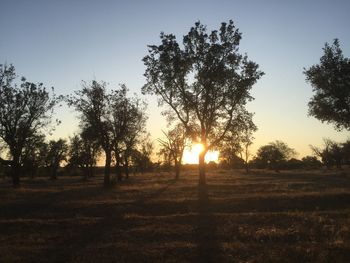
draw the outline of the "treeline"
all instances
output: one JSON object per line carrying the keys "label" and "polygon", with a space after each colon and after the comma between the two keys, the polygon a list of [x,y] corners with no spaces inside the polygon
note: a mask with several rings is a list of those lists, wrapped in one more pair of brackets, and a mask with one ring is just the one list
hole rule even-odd
{"label": "treeline", "polygon": [[[173,34],[161,33],[159,45],[149,45],[147,54],[142,60],[145,66],[145,85],[141,88],[142,94],[157,95],[159,106],[164,106],[162,113],[168,122],[168,130],[164,132],[164,138],[159,138],[160,150],[164,167],[174,166],[177,179],[180,173],[183,153],[186,146],[196,144],[203,145],[198,157],[199,184],[206,184],[206,173],[205,156],[208,151],[220,151],[222,165],[229,167],[240,162],[248,172],[250,167],[259,168],[281,169],[295,167],[316,167],[321,164],[316,157],[306,157],[301,160],[294,159],[295,151],[282,142],[277,141],[261,147],[252,161],[250,150],[257,128],[253,121],[253,114],[246,109],[247,103],[254,99],[250,91],[256,83],[265,73],[261,71],[258,64],[239,52],[239,45],[243,35],[230,19],[228,23],[223,22],[217,30],[208,31],[206,26],[197,21],[179,42]],[[56,96],[53,90],[51,92],[41,83],[32,83],[23,78],[17,84],[14,66],[0,65],[0,163],[7,168],[15,186],[20,185],[20,177],[27,173],[33,176],[41,169],[47,170],[52,179],[56,179],[60,164],[64,163],[68,171],[80,170],[86,179],[92,175],[99,156],[103,156],[104,164],[104,185],[109,186],[114,179],[110,174],[115,174],[116,181],[128,176],[131,168],[142,172],[161,165],[150,162],[153,145],[145,128],[147,118],[146,113],[146,104],[136,96],[129,97],[125,84],[110,90],[105,82],[92,81],[82,83],[81,89],[67,96]],[[308,104],[310,116],[334,125],[337,130],[350,130],[350,60],[343,56],[339,41],[335,39],[332,45],[326,44],[323,49],[324,53],[319,63],[304,70],[306,81],[311,84],[314,94]],[[67,141],[63,139],[47,141],[45,135],[50,133],[57,125],[52,121],[54,108],[64,101],[79,113],[79,132]],[[348,162],[348,142],[339,144],[326,140],[323,148],[313,147],[314,152],[326,167],[338,166]]]}
{"label": "treeline", "polygon": [[256,155],[247,163],[244,159],[239,156],[239,148],[236,154],[228,156],[221,155],[219,166],[228,169],[237,168],[249,170],[250,168],[255,169],[269,169],[277,171],[291,169],[318,169],[325,166],[328,169],[334,168],[341,169],[343,165],[350,165],[350,139],[342,143],[338,143],[330,139],[324,139],[324,145],[321,147],[310,146],[313,152],[313,156],[306,156],[301,159],[295,159],[296,152],[285,143],[281,141],[276,141],[260,147],[257,151]]}
{"label": "treeline", "polygon": [[[49,92],[47,88],[41,83],[32,83],[22,78],[20,84],[16,84],[16,73],[13,65],[0,65],[0,151],[0,161],[2,172],[12,177],[13,185],[18,186],[22,176],[34,177],[41,174],[49,175],[52,180],[56,179],[61,165],[64,164],[66,173],[81,173],[85,179],[94,175],[94,168],[99,158],[104,154],[105,164],[104,179],[105,185],[111,185],[111,164],[115,168],[116,180],[122,180],[123,174],[128,178],[130,170],[129,163],[132,162],[134,171],[144,172],[151,167],[151,155],[153,147],[146,129],[146,103],[136,96],[131,97],[127,96],[128,90],[124,84],[115,89],[107,92],[106,83],[97,81],[83,82],[81,90],[67,96],[56,96],[53,91]],[[70,140],[62,139],[47,141],[46,135],[53,131],[58,123],[52,121],[54,108],[64,101],[80,113],[79,130]]]}

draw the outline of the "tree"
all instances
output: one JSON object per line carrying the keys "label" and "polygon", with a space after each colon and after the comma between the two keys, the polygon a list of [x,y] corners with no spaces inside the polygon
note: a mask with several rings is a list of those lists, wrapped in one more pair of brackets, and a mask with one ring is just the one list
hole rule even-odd
{"label": "tree", "polygon": [[291,148],[285,143],[281,141],[276,140],[275,142],[272,142],[267,145],[262,146],[258,149],[255,162],[260,163],[266,168],[266,167],[274,169],[278,171],[282,163],[286,161],[292,157],[296,154],[295,150]]}
{"label": "tree", "polygon": [[35,84],[27,81],[22,76],[20,85],[16,85],[14,82],[16,78],[15,69],[13,65],[0,65],[0,137],[7,145],[12,158],[11,163],[11,174],[14,186],[19,186],[24,147],[33,137],[37,136],[42,132],[43,128],[48,127],[53,113],[54,106],[60,101],[61,97],[56,97],[48,92],[42,83]]}
{"label": "tree", "polygon": [[131,158],[134,166],[139,172],[143,173],[152,169],[153,168],[153,164],[151,160],[151,158],[153,151],[154,147],[153,143],[150,138],[150,134],[148,133],[142,138],[138,148],[133,150],[132,153]]}
{"label": "tree", "polygon": [[[242,159],[247,173],[249,172],[249,159],[251,154],[249,149],[253,142],[253,133],[257,131],[257,128],[252,119],[253,116],[254,115],[244,110],[243,109],[234,121],[234,124],[231,128],[227,133],[220,146],[220,153],[222,160],[226,160],[227,164],[232,167],[237,165]],[[236,158],[238,154],[240,158]]]}
{"label": "tree", "polygon": [[111,99],[111,107],[110,109],[112,117],[112,123],[114,139],[114,151],[115,155],[117,179],[120,181],[122,178],[122,173],[121,164],[123,164],[126,178],[129,178],[129,162],[130,156],[133,150],[136,149],[136,145],[140,142],[140,138],[146,131],[145,127],[147,118],[145,112],[147,105],[137,97],[128,97],[127,94],[128,90],[125,85],[120,85],[120,89],[112,92]]}
{"label": "tree", "polygon": [[309,102],[309,115],[313,116],[323,122],[331,123],[335,125],[336,129],[341,130],[343,129],[350,130],[350,59],[343,56],[338,39],[335,39],[331,47],[327,42],[323,48],[324,54],[320,59],[320,63],[312,66],[304,72],[306,79],[311,85],[315,93]]}
{"label": "tree", "polygon": [[166,132],[163,131],[163,135],[164,134],[166,138],[165,140],[161,139],[157,139],[160,144],[161,150],[159,151],[169,157],[169,160],[174,162],[175,170],[175,179],[178,179],[180,174],[181,168],[182,159],[184,150],[186,146],[187,138],[186,130],[181,123],[179,123],[172,129]]}
{"label": "tree", "polygon": [[216,148],[233,124],[238,112],[248,101],[253,99],[250,93],[250,89],[263,74],[256,63],[249,61],[247,56],[239,54],[238,48],[242,35],[234,25],[232,20],[227,23],[222,23],[220,29],[208,33],[206,27],[198,21],[183,38],[183,49],[178,43],[174,35],[160,33],[161,45],[149,45],[149,54],[143,58],[146,68],[145,72],[146,82],[142,89],[143,93],[158,95],[160,105],[167,105],[169,109],[165,112],[169,119],[178,119],[188,131],[192,133],[203,146],[203,150],[199,155],[199,164],[200,184],[205,184],[205,168],[204,159],[208,150]]}
{"label": "tree", "polygon": [[323,165],[322,164],[315,156],[306,156],[302,158],[303,166],[303,167],[307,169],[312,169],[319,168]]}
{"label": "tree", "polygon": [[28,140],[25,146],[24,145],[23,154],[22,161],[21,161],[23,169],[23,175],[29,175],[33,179],[36,174],[38,170],[38,169],[43,162],[45,157],[42,154],[41,148],[42,148],[45,143],[45,137],[43,134],[41,134],[34,136]]}
{"label": "tree", "polygon": [[69,160],[68,167],[71,169],[77,168],[81,169],[85,180],[93,176],[94,168],[96,164],[98,155],[100,150],[100,147],[98,143],[95,135],[92,130],[87,127],[83,127],[79,134],[77,134],[70,138],[69,149]]}
{"label": "tree", "polygon": [[138,144],[140,144],[142,136],[146,135],[146,125],[147,117],[145,113],[147,106],[147,104],[136,97],[129,99],[129,103],[126,104],[127,109],[125,113],[127,116],[127,123],[125,129],[125,133],[123,137],[124,151],[123,149],[124,165],[124,169],[126,178],[130,177],[129,176],[129,159],[131,158],[132,152],[136,149]]}
{"label": "tree", "polygon": [[68,146],[65,140],[61,139],[57,139],[59,140],[52,140],[48,143],[47,162],[51,171],[50,177],[53,181],[57,179],[57,174],[58,168],[59,168],[62,161],[66,161],[66,159],[68,151]]}
{"label": "tree", "polygon": [[74,107],[81,115],[81,125],[90,127],[96,135],[99,143],[104,151],[105,156],[104,185],[109,186],[111,182],[110,177],[110,171],[113,147],[115,143],[110,109],[111,101],[111,97],[106,90],[106,82],[101,82],[93,81],[90,83],[82,82],[82,89],[78,91],[73,95],[68,98],[68,104]]}
{"label": "tree", "polygon": [[341,169],[342,161],[345,159],[346,155],[346,144],[341,144],[327,138],[323,139],[324,144],[323,148],[316,147],[311,145],[312,146],[310,146],[315,155],[321,158],[322,163],[329,169],[334,165],[336,165],[338,169]]}

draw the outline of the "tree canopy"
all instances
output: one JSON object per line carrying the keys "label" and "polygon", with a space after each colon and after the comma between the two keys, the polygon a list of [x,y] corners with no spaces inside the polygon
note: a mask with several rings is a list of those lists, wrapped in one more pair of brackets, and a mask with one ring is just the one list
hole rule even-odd
{"label": "tree canopy", "polygon": [[16,75],[14,65],[0,65],[0,137],[5,143],[8,148],[12,158],[11,171],[14,186],[18,186],[20,182],[21,163],[23,158],[24,151],[24,147],[41,133],[43,129],[48,127],[53,113],[54,106],[60,101],[61,97],[55,97],[55,95],[50,95],[43,83],[36,83],[28,82],[23,76],[19,85],[15,84]]}
{"label": "tree canopy", "polygon": [[181,47],[173,34],[160,33],[161,45],[149,45],[149,54],[143,60],[146,67],[145,75],[147,83],[142,88],[143,93],[154,94],[158,96],[160,105],[164,104],[168,106],[166,113],[169,119],[178,119],[193,136],[203,145],[204,149],[200,154],[199,159],[200,182],[205,183],[205,173],[204,158],[207,151],[211,149],[215,149],[235,123],[235,119],[240,115],[247,102],[253,99],[250,93],[251,88],[264,73],[258,70],[258,64],[248,60],[247,56],[239,53],[239,45],[241,38],[241,34],[230,19],[229,23],[222,23],[220,29],[208,32],[206,27],[198,21],[183,38]]}
{"label": "tree canopy", "polygon": [[304,72],[306,79],[312,86],[314,94],[308,104],[309,106],[309,115],[313,116],[323,122],[331,123],[335,125],[336,129],[341,130],[343,129],[350,130],[350,59],[345,57],[344,56],[337,39],[336,38],[331,46],[327,43],[323,49],[324,54],[320,59],[320,63],[312,66]]}

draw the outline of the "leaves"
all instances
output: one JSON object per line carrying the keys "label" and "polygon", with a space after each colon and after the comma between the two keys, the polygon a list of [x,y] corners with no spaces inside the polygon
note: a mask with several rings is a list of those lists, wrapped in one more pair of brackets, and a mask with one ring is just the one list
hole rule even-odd
{"label": "leaves", "polygon": [[205,145],[206,151],[217,146],[232,126],[240,108],[245,106],[246,102],[252,99],[249,91],[255,83],[263,74],[258,68],[257,64],[248,60],[247,56],[243,56],[237,52],[241,38],[241,34],[232,21],[228,23],[222,23],[220,30],[214,30],[208,33],[206,27],[198,21],[183,38],[181,47],[173,34],[160,33],[161,45],[149,45],[149,54],[142,59],[146,68],[145,75],[147,81],[141,90],[145,94],[154,94],[158,96],[160,104],[169,106],[163,113],[169,116],[168,120],[178,120],[188,129],[196,132],[195,137]]}
{"label": "leaves", "polygon": [[339,41],[335,39],[331,47],[327,42],[323,48],[324,54],[320,59],[320,63],[315,65],[304,71],[307,80],[311,85],[315,94],[308,103],[309,107],[309,115],[313,116],[321,121],[333,124],[338,131],[343,129],[350,130],[350,59],[344,57],[340,48]]}

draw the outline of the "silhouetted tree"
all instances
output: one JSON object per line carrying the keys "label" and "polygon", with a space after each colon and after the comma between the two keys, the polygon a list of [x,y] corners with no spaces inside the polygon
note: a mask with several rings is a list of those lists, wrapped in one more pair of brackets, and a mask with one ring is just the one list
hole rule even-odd
{"label": "silhouetted tree", "polygon": [[315,155],[321,158],[322,163],[329,169],[334,165],[336,165],[338,169],[341,169],[342,163],[342,162],[345,158],[345,152],[342,144],[336,142],[330,139],[326,138],[322,140],[324,143],[323,148],[312,146],[313,145],[310,146]]}
{"label": "silhouetted tree", "polygon": [[164,136],[165,134],[166,139],[158,139],[159,144],[160,142],[161,152],[166,155],[164,156],[169,156],[170,160],[174,162],[175,172],[175,178],[178,179],[180,174],[181,168],[182,159],[184,150],[186,146],[187,138],[186,130],[182,123],[179,123],[172,129],[166,132],[163,131]]}
{"label": "silhouetted tree", "polygon": [[104,151],[105,157],[104,184],[105,186],[109,186],[111,181],[110,178],[110,170],[112,158],[112,153],[115,142],[115,137],[113,131],[112,121],[110,109],[111,101],[110,94],[107,93],[106,88],[106,82],[101,82],[93,81],[90,83],[82,82],[82,90],[76,91],[74,95],[68,98],[68,102],[70,106],[74,106],[77,111],[81,114],[81,125],[90,127],[96,135],[99,143]]}
{"label": "silhouetted tree", "polygon": [[309,103],[309,115],[313,116],[323,122],[333,123],[338,130],[346,129],[350,131],[350,59],[344,57],[339,45],[339,41],[335,39],[331,47],[327,42],[323,48],[324,54],[320,59],[320,63],[311,67],[307,71],[305,68],[304,72],[307,81],[310,82],[315,93]]}
{"label": "silhouetted tree", "polygon": [[347,141],[342,144],[342,146],[344,158],[345,163],[350,164],[350,139],[347,140]]}
{"label": "silhouetted tree", "polygon": [[322,166],[322,163],[314,156],[306,156],[302,158],[303,166],[304,168],[309,169],[314,169],[318,168]]}
{"label": "silhouetted tree", "polygon": [[295,150],[291,148],[285,143],[277,140],[277,141],[269,143],[268,145],[261,146],[258,150],[256,155],[256,159],[255,162],[261,163],[266,169],[266,167],[274,169],[278,171],[281,164],[289,159],[296,154]]}
{"label": "silhouetted tree", "polygon": [[51,96],[42,83],[36,84],[27,81],[22,77],[20,85],[16,85],[14,82],[16,78],[15,69],[13,65],[0,65],[0,137],[7,145],[12,158],[11,163],[11,173],[14,186],[19,186],[20,182],[21,166],[24,148],[33,137],[38,135],[44,127],[47,127],[51,120],[53,109],[60,99],[60,97]]}
{"label": "silhouetted tree", "polygon": [[[248,174],[249,170],[249,161],[250,153],[249,148],[252,144],[254,139],[253,134],[257,129],[256,125],[253,123],[252,116],[254,115],[242,109],[241,113],[237,116],[231,128],[227,133],[219,147],[220,151],[220,157],[222,161],[225,160],[227,164],[233,168],[233,165],[237,167],[237,165],[242,159],[244,162],[244,166]],[[239,155],[240,159],[237,159],[236,155]]]}
{"label": "silhouetted tree", "polygon": [[160,46],[154,45],[149,46],[149,53],[143,60],[146,67],[145,75],[147,82],[142,89],[143,93],[159,95],[159,105],[167,104],[170,110],[165,112],[170,119],[178,119],[197,139],[203,145],[204,149],[199,155],[199,163],[200,183],[205,184],[205,170],[204,159],[208,150],[213,149],[219,144],[233,124],[239,109],[252,99],[249,91],[263,73],[258,70],[258,65],[239,53],[238,48],[242,35],[230,20],[229,23],[222,23],[220,29],[208,33],[206,27],[198,21],[183,38],[183,49],[178,43],[174,35],[160,33],[161,42]]}
{"label": "silhouetted tree", "polygon": [[70,138],[69,149],[69,154],[68,152],[69,160],[68,165],[70,169],[79,168],[82,172],[85,180],[93,176],[93,170],[96,163],[100,147],[97,141],[96,137],[91,129],[84,127],[80,134],[77,134]]}
{"label": "silhouetted tree", "polygon": [[131,158],[134,166],[139,172],[143,173],[147,171],[149,171],[153,169],[153,164],[151,158],[154,148],[153,142],[151,141],[150,136],[148,133],[141,141],[139,145],[138,149],[133,150]]}
{"label": "silhouetted tree", "polygon": [[66,161],[68,159],[66,159],[68,151],[68,146],[65,140],[61,139],[57,139],[59,140],[53,140],[49,141],[48,146],[47,158],[47,162],[49,165],[50,171],[51,169],[50,177],[53,181],[57,179],[57,174],[58,168],[59,168],[62,161]]}
{"label": "silhouetted tree", "polygon": [[123,149],[124,169],[126,178],[130,177],[129,176],[129,164],[132,153],[137,147],[138,144],[140,144],[142,136],[146,135],[146,125],[147,117],[145,112],[147,107],[146,103],[142,101],[136,97],[132,97],[126,105],[127,109],[126,113],[128,121],[127,121],[125,133],[123,137],[123,144],[124,148]]}
{"label": "silhouetted tree", "polygon": [[38,169],[43,162],[44,157],[45,158],[42,154],[41,149],[45,143],[45,137],[42,133],[38,135],[32,136],[27,142],[23,150],[23,155],[22,159],[21,164],[23,168],[23,175],[29,175],[33,179],[36,174],[38,170]]}

